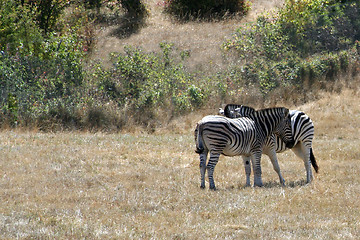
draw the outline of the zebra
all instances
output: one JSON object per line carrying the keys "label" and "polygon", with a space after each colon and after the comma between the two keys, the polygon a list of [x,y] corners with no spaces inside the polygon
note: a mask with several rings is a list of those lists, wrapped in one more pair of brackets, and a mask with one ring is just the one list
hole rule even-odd
{"label": "zebra", "polygon": [[[234,156],[241,155],[250,157],[254,172],[254,186],[263,186],[261,175],[261,167],[260,162],[263,148],[265,141],[270,135],[274,133],[280,136],[289,149],[294,144],[294,140],[292,136],[289,112],[288,108],[269,108],[252,112],[251,117],[237,118],[233,119],[217,115],[212,115],[206,116],[198,122],[195,131],[196,153],[200,154],[200,160],[201,188],[205,188],[205,172],[208,170],[209,188],[214,190],[216,189],[213,176],[214,170],[219,158],[220,154],[227,156]],[[206,166],[207,156],[210,151],[210,157]]]}
{"label": "zebra", "polygon": [[[312,148],[312,142],[314,135],[314,126],[312,121],[308,115],[301,111],[295,110],[290,110],[291,124],[293,135],[295,142],[294,146],[292,150],[297,156],[303,160],[305,166],[308,184],[312,181],[313,177],[311,166],[312,165],[317,174],[319,170]],[[285,181],[281,174],[276,154],[288,150],[285,144],[278,136],[273,135],[266,140],[266,142],[263,151],[264,154],[268,155],[272,163],[274,169],[278,174],[281,184],[284,185]],[[227,117],[232,118],[248,116],[254,109],[246,106],[234,104],[227,104],[224,109],[219,109],[219,114],[224,115]],[[246,185],[250,186],[250,180],[251,168],[249,158],[244,156],[243,158],[246,176]]]}

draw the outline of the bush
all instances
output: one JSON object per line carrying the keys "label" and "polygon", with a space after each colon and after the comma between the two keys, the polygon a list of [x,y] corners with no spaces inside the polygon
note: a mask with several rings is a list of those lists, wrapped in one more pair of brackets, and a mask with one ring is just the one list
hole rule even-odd
{"label": "bush", "polygon": [[45,35],[50,32],[54,31],[55,26],[60,15],[65,7],[69,6],[70,2],[71,1],[57,0],[23,0],[21,4],[25,7],[27,7],[33,12],[38,23],[38,26],[43,30]]}
{"label": "bush", "polygon": [[239,13],[244,14],[248,11],[249,7],[247,1],[243,0],[227,0],[223,1],[211,0],[200,0],[196,1],[188,0],[168,0],[165,5],[166,7],[165,11],[181,20],[200,19],[209,19],[218,17],[222,17],[227,14],[234,14]]}
{"label": "bush", "polygon": [[123,8],[128,14],[138,16],[142,16],[147,14],[147,11],[145,5],[143,4],[141,0],[120,0],[120,3]]}
{"label": "bush", "polygon": [[109,70],[104,69],[99,65],[93,68],[92,79],[102,99],[109,101],[116,102],[119,107],[125,107],[136,122],[141,124],[145,124],[156,119],[158,110],[164,110],[170,117],[193,109],[200,106],[204,103],[205,95],[199,86],[194,85],[194,76],[187,72],[183,66],[183,62],[185,58],[173,54],[173,45],[168,43],[160,43],[161,52],[157,53],[145,53],[139,48],[125,47],[125,54],[112,54],[113,68]]}
{"label": "bush", "polygon": [[191,104],[198,108],[199,107],[204,103],[204,95],[199,87],[194,86],[196,85],[191,85],[188,89],[188,94],[190,98],[190,102],[193,103]]}
{"label": "bush", "polygon": [[[190,73],[184,65],[189,56],[189,52],[185,51],[177,53],[174,45],[166,42],[160,43],[160,52],[145,53],[142,49],[127,46],[124,54],[112,54],[113,67],[105,68],[101,63],[91,62],[86,57],[93,43],[93,27],[89,9],[105,2],[81,0],[79,5],[74,5],[53,19],[45,29],[40,24],[36,5],[43,1],[21,1],[25,4],[0,0],[0,120],[2,124],[9,126],[37,127],[43,130],[69,129],[112,130],[120,129],[126,124],[139,124],[151,129],[159,124],[168,122],[172,117],[206,106],[215,108],[221,102],[235,101],[262,104],[272,96],[276,96],[276,100],[291,96],[283,92],[305,92],[314,86],[327,87],[327,83],[344,72],[357,73],[360,65],[360,34],[359,1],[327,1],[323,0],[287,1],[284,9],[273,17],[263,16],[257,19],[256,23],[239,28],[233,38],[223,44],[223,48],[226,53],[234,51],[237,55],[236,64],[227,70],[211,75],[202,72]],[[179,12],[184,13],[183,17],[208,17],[219,16],[231,8],[222,6],[236,1],[204,1],[167,1],[168,7],[180,7],[179,3],[200,9],[196,11],[185,8]],[[138,14],[136,9],[142,5],[141,1],[121,1],[128,14]],[[50,2],[68,4],[70,1],[48,1]],[[118,3],[118,0],[110,0],[107,4]]]}
{"label": "bush", "polygon": [[292,47],[291,44],[289,44],[287,35],[283,35],[281,27],[278,23],[277,25],[277,20],[272,18],[268,18],[264,16],[259,17],[254,25],[247,25],[238,29],[234,35],[233,39],[231,39],[223,43],[222,48],[226,51],[235,50],[239,58],[247,62],[251,62],[255,60],[260,57],[264,59],[274,61],[278,61],[285,58],[290,56]]}
{"label": "bush", "polygon": [[33,54],[37,56],[42,55],[42,44],[43,40],[42,31],[35,23],[34,15],[34,11],[20,5],[14,1],[0,0],[0,51],[5,51],[11,54],[16,54],[16,53],[25,55],[29,54]]}
{"label": "bush", "polygon": [[74,91],[82,85],[83,81],[83,71],[81,61],[82,54],[73,50],[74,46],[73,39],[66,37],[60,38],[54,37],[47,41],[44,47],[44,56],[51,53],[48,57],[42,58],[34,54],[25,56],[19,53],[13,56],[10,52],[2,51],[0,55],[0,96],[1,94],[0,106],[3,116],[12,124],[19,121],[20,117],[14,118],[14,116],[24,116],[31,117],[35,122],[37,117],[39,117],[38,113],[42,112],[53,99],[66,99],[73,95]]}
{"label": "bush", "polygon": [[265,95],[280,87],[289,87],[294,86],[302,89],[305,81],[311,84],[322,79],[332,80],[342,72],[347,70],[349,59],[357,54],[351,50],[359,39],[360,16],[358,13],[360,6],[358,1],[347,1],[343,3],[336,1],[315,0],[301,1],[292,1],[288,0],[277,16],[271,18],[264,16],[259,17],[256,23],[239,28],[232,39],[225,42],[222,47],[227,52],[235,52],[243,66],[242,77],[247,84],[252,83]]}
{"label": "bush", "polygon": [[348,1],[309,0],[307,1],[296,1],[295,3],[288,1],[284,8],[280,9],[278,23],[282,29],[283,34],[287,35],[289,40],[288,42],[293,45],[298,53],[305,57],[310,55],[327,51],[337,51],[349,48],[355,41],[360,39],[360,16],[359,12],[360,6],[360,2],[352,0]]}

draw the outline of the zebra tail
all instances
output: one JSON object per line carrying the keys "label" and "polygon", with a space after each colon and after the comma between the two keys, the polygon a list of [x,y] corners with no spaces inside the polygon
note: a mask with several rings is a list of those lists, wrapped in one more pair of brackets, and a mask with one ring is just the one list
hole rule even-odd
{"label": "zebra tail", "polygon": [[318,166],[313,153],[312,148],[310,148],[310,157],[311,163],[314,168],[316,173],[318,173],[319,167],[320,166]]}
{"label": "zebra tail", "polygon": [[202,131],[201,124],[198,123],[195,130],[195,136],[196,148],[195,152],[199,154],[203,153],[204,152],[204,148],[202,138]]}

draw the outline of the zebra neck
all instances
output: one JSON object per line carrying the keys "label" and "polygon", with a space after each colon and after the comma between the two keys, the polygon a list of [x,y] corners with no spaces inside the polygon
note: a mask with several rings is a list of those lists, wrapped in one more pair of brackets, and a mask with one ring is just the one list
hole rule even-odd
{"label": "zebra neck", "polygon": [[264,137],[267,137],[271,135],[279,122],[279,117],[271,114],[268,114],[268,112],[261,111],[263,112],[256,112],[254,115],[254,119],[258,126],[259,126]]}

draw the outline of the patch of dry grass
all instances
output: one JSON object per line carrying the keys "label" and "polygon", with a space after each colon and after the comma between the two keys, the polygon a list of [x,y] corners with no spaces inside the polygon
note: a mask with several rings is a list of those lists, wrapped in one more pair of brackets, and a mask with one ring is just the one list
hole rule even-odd
{"label": "patch of dry grass", "polygon": [[164,42],[173,43],[178,52],[183,51],[190,51],[190,56],[187,62],[187,66],[190,70],[215,72],[228,67],[228,63],[224,59],[223,54],[220,47],[223,42],[232,35],[241,24],[254,21],[256,17],[265,12],[275,10],[283,4],[285,0],[260,0],[252,1],[252,7],[248,14],[244,17],[229,18],[222,21],[204,22],[199,22],[195,21],[184,23],[178,23],[172,20],[165,14],[159,0],[145,0],[144,3],[149,11],[149,15],[146,19],[145,23],[138,29],[125,37],[118,33],[122,25],[126,25],[127,19],[122,19],[121,22],[105,27],[99,27],[97,31],[97,45],[92,57],[94,59],[101,59],[105,64],[109,58],[109,54],[113,52],[124,52],[124,46],[129,45],[142,48],[146,52],[160,52],[159,43]]}
{"label": "patch of dry grass", "polygon": [[[245,179],[242,161],[238,158],[221,158],[214,175],[218,191],[200,190],[199,156],[194,153],[194,142],[191,126],[184,132],[172,132],[165,130],[152,135],[136,133],[108,134],[99,133],[95,134],[74,132],[52,133],[5,131],[0,133],[0,238],[63,238],[172,239],[196,239],[200,238],[241,239],[360,239],[360,203],[358,199],[360,192],[360,151],[359,147],[360,108],[356,93],[350,89],[336,95],[326,94],[318,101],[297,107],[310,115],[315,123],[316,133],[314,144],[314,152],[321,170],[311,185],[305,185],[305,171],[302,161],[290,152],[279,154],[279,161],[287,186],[281,187],[269,161],[264,157],[262,163],[265,188],[245,188]],[[180,124],[194,126],[200,116],[192,116],[192,120],[185,120]]]}

